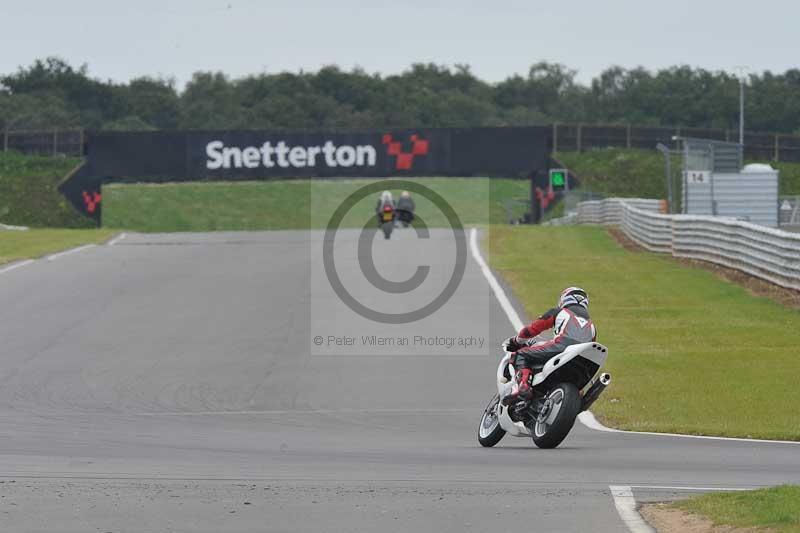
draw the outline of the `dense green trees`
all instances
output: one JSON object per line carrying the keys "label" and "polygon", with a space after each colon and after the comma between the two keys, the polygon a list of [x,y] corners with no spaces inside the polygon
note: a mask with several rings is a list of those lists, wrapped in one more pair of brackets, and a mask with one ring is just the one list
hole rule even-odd
{"label": "dense green trees", "polygon": [[[515,75],[493,85],[477,78],[465,64],[451,68],[430,64],[416,64],[402,74],[383,76],[369,74],[361,70],[343,71],[332,65],[315,72],[259,74],[233,80],[218,72],[197,72],[182,91],[170,80],[144,77],[122,84],[91,78],[85,65],[77,69],[57,58],[48,58],[0,77],[0,129],[60,127],[130,130],[186,128],[334,128],[509,125],[542,124],[552,122],[623,122],[635,124],[724,128],[735,129],[738,124],[738,80],[732,74],[682,66],[652,72],[642,68],[626,69],[612,65],[586,86],[576,82],[576,72],[562,65],[543,62],[533,64],[526,76]],[[748,76],[747,127],[752,130],[800,133],[800,70],[793,69],[781,74],[765,72]]]}

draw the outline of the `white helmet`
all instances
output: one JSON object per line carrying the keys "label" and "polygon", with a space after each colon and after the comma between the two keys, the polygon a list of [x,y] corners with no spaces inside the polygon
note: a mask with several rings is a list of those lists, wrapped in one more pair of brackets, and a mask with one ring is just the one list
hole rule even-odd
{"label": "white helmet", "polygon": [[558,303],[558,307],[562,309],[571,305],[580,305],[588,309],[589,299],[586,291],[579,287],[572,286],[565,289],[560,295]]}

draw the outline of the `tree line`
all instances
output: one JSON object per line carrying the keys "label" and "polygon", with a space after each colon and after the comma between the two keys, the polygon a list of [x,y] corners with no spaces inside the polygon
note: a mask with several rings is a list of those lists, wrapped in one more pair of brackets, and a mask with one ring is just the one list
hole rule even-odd
{"label": "tree line", "polygon": [[[599,122],[732,129],[738,128],[739,79],[733,74],[682,65],[655,71],[611,66],[586,85],[576,81],[576,72],[563,65],[545,62],[533,64],[526,75],[513,75],[495,84],[478,79],[466,64],[452,67],[416,63],[400,74],[383,76],[358,69],[347,71],[331,65],[314,72],[261,73],[233,79],[220,72],[197,72],[181,91],[171,79],[140,77],[123,84],[91,77],[86,65],[74,67],[60,58],[50,57],[0,76],[0,127],[7,130],[55,128],[78,128],[115,130],[329,128],[513,126],[568,122]],[[747,130],[800,133],[800,69],[790,69],[783,73],[750,73],[746,79]]]}

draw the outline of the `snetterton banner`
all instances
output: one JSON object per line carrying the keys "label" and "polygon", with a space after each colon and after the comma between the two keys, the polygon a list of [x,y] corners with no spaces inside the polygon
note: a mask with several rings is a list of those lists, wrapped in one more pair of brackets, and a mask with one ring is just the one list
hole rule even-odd
{"label": "snetterton banner", "polygon": [[89,133],[87,161],[80,171],[63,182],[59,189],[78,209],[99,222],[102,198],[100,188],[102,183],[127,181],[144,182],[258,180],[282,178],[374,177],[407,176],[494,176],[523,177],[547,168],[550,129],[545,127],[510,127],[506,128],[458,128],[288,132],[260,131],[104,132]]}

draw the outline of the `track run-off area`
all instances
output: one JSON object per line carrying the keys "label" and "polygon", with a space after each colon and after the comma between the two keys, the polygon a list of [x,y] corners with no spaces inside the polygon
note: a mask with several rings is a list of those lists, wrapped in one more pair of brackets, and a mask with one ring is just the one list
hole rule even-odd
{"label": "track run-off area", "polygon": [[[109,243],[5,267],[0,273],[0,351],[0,530],[76,532],[247,531],[583,531],[616,532],[649,530],[636,513],[637,502],[666,500],[708,490],[753,488],[800,481],[800,444],[613,432],[580,423],[557,450],[539,450],[530,440],[507,437],[494,449],[480,448],[476,429],[483,409],[493,393],[499,343],[516,329],[521,308],[501,280],[494,280],[478,249],[480,237],[462,236],[469,248],[463,276],[451,298],[427,317],[409,324],[391,325],[374,322],[350,310],[332,290],[323,269],[322,230],[191,234],[128,234]],[[431,268],[421,289],[390,300],[391,313],[418,308],[448,282],[455,254],[453,232],[433,229],[423,244],[410,229],[372,243],[376,270],[390,280],[407,280],[422,262]],[[371,306],[387,305],[375,286],[364,282],[358,258],[356,230],[339,231],[334,256],[339,277],[354,299]],[[409,345],[376,345],[378,338],[409,338]],[[472,344],[459,348],[445,339],[469,339]]]}

